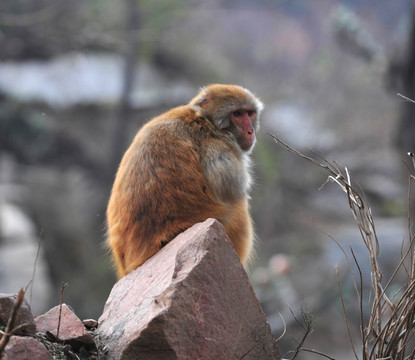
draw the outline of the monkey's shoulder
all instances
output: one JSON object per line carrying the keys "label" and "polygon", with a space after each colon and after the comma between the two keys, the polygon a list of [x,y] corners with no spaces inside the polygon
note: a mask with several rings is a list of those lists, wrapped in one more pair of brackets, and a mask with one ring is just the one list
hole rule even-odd
{"label": "monkey's shoulder", "polygon": [[141,131],[142,135],[149,136],[154,136],[158,137],[169,136],[170,139],[175,138],[183,139],[189,137],[195,144],[200,146],[205,140],[218,139],[225,140],[226,136],[220,129],[218,129],[210,119],[197,111],[192,106],[180,106],[160,115],[144,125]]}

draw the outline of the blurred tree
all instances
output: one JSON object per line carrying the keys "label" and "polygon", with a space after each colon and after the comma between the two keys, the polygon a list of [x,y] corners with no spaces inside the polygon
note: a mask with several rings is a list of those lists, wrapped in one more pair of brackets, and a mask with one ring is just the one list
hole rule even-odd
{"label": "blurred tree", "polygon": [[131,94],[134,83],[136,68],[136,61],[139,49],[138,43],[137,32],[133,29],[138,29],[140,24],[139,19],[139,13],[137,5],[137,0],[125,0],[125,16],[127,40],[126,48],[124,54],[124,63],[122,89],[117,114],[114,119],[111,127],[110,154],[108,168],[108,175],[106,178],[112,182],[112,180],[122,155],[125,150],[131,104]]}
{"label": "blurred tree", "polygon": [[[415,5],[412,10],[410,31],[409,33],[405,58],[398,64],[392,58],[389,73],[389,77],[399,75],[400,83],[399,91],[405,96],[415,101]],[[400,119],[397,138],[398,142],[398,147],[405,152],[415,152],[415,104],[410,101],[403,101],[401,106],[400,115]]]}
{"label": "blurred tree", "polygon": [[[335,35],[340,45],[350,52],[364,60],[375,65],[379,65],[383,69],[383,65],[387,62],[387,69],[385,74],[386,82],[386,87],[395,97],[397,92],[412,100],[415,100],[415,5],[412,10],[406,50],[403,56],[397,55],[395,51],[392,56],[386,58],[384,51],[379,44],[374,41],[370,34],[364,27],[354,12],[342,6],[339,6],[333,17],[333,22]],[[400,116],[396,139],[398,148],[403,152],[415,152],[415,104],[411,100],[402,101],[400,112]]]}

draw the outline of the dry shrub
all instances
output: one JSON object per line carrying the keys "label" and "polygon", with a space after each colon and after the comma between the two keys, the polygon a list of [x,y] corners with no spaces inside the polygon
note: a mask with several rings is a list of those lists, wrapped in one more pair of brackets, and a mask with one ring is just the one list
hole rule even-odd
{"label": "dry shrub", "polygon": [[[364,312],[363,299],[363,273],[351,247],[352,260],[347,259],[352,270],[351,262],[354,262],[358,270],[358,277],[352,274],[356,295],[358,299],[360,311],[360,332],[361,344],[354,344],[350,328],[340,282],[338,281],[339,291],[346,325],[352,349],[356,359],[369,360],[404,360],[415,359],[415,237],[412,232],[411,211],[412,184],[415,180],[414,172],[415,166],[415,158],[413,153],[408,154],[412,161],[411,165],[407,164],[409,184],[408,189],[408,243],[402,247],[401,257],[391,277],[387,280],[383,280],[383,273],[378,258],[380,247],[373,217],[369,206],[365,203],[365,199],[351,183],[351,179],[347,168],[343,169],[335,163],[331,163],[320,156],[318,160],[305,155],[294,149],[274,135],[270,134],[278,144],[287,150],[323,169],[330,174],[322,187],[328,182],[334,182],[344,191],[347,197],[348,203],[361,236],[368,252],[371,270],[371,290],[374,295],[369,297],[369,310],[368,318]],[[391,296],[387,295],[389,289],[391,289],[397,274],[402,271],[405,273],[405,284]],[[362,352],[361,357],[357,353],[359,348]]]}

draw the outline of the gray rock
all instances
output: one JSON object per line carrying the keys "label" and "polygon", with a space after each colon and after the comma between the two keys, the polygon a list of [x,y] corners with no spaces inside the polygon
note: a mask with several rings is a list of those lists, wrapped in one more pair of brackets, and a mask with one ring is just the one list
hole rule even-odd
{"label": "gray rock", "polygon": [[35,339],[31,337],[26,337],[12,336],[9,341],[1,358],[3,360],[45,360],[52,359],[45,346]]}
{"label": "gray rock", "polygon": [[97,331],[100,341],[107,351],[103,359],[242,359],[280,359],[279,351],[263,312],[237,255],[221,224],[215,220],[209,219],[203,223],[197,224],[178,236],[140,267],[122,279],[114,286],[105,306]]}
{"label": "gray rock", "polygon": [[[60,315],[60,306],[56,306],[43,315],[36,317],[35,322],[38,331],[44,333],[49,332],[63,341],[80,343],[88,345],[93,345],[94,343],[92,336],[88,332],[80,319],[76,315],[68,305],[62,303],[62,310]],[[57,332],[59,321],[59,316],[60,318],[59,335]]]}
{"label": "gray rock", "polygon": [[[17,312],[16,321],[15,319],[14,327],[24,324],[28,324],[17,331],[16,334],[21,335],[34,335],[36,331],[36,327],[33,316],[31,312],[30,306],[24,298],[23,302]],[[0,325],[6,325],[7,323],[17,298],[17,294],[0,294]]]}

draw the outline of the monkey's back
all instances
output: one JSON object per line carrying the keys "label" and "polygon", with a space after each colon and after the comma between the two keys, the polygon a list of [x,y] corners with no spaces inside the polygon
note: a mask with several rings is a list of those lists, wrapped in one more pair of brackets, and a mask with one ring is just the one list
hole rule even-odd
{"label": "monkey's back", "polygon": [[206,119],[200,118],[195,122],[194,111],[187,107],[175,109],[150,121],[139,131],[123,158],[118,170],[112,191],[107,211],[108,231],[108,243],[112,250],[119,276],[123,276],[140,265],[178,234],[196,223],[210,218],[223,219],[227,211],[226,206],[213,196],[201,164],[201,148],[214,130]]}

